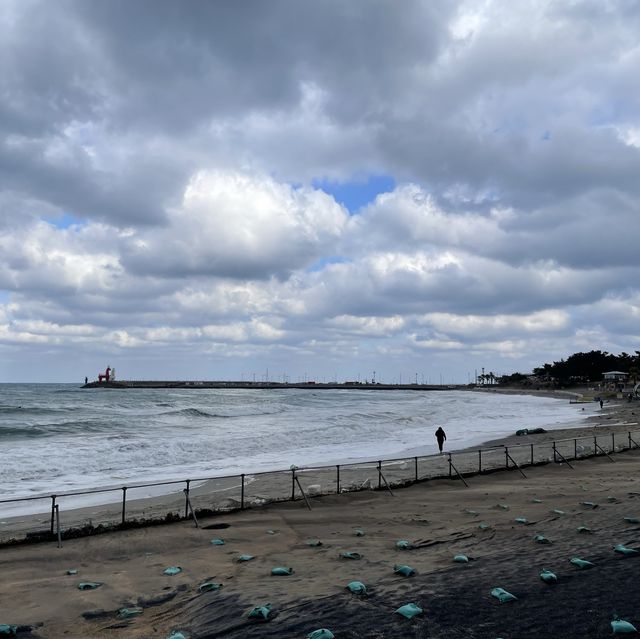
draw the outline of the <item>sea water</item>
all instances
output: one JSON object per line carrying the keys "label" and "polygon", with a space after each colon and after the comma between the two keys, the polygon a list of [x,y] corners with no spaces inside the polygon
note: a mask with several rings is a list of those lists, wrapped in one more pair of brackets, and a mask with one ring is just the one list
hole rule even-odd
{"label": "sea water", "polygon": [[394,458],[406,455],[424,455],[436,452],[434,432],[441,425],[447,433],[447,450],[460,449],[513,433],[516,429],[538,427],[559,428],[586,416],[567,400],[481,392],[447,391],[284,389],[81,389],[74,385],[1,384],[0,389],[0,500],[4,499],[135,483],[228,475],[301,466]]}

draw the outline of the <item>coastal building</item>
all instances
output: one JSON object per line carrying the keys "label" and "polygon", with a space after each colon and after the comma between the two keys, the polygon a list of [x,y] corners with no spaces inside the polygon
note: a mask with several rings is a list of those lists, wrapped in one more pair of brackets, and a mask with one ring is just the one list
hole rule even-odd
{"label": "coastal building", "polygon": [[625,382],[628,376],[628,373],[620,371],[611,371],[603,373],[603,380],[606,382]]}

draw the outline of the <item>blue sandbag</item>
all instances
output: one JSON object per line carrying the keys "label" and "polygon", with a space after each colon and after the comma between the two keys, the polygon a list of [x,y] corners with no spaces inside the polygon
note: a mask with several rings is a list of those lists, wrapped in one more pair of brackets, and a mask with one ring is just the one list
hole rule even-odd
{"label": "blue sandbag", "polygon": [[166,639],[186,639],[185,635],[183,633],[179,632],[173,632],[173,633],[169,635]]}
{"label": "blue sandbag", "polygon": [[624,519],[627,523],[636,524],[640,524],[640,518],[636,517],[624,517]]}
{"label": "blue sandbag", "polygon": [[406,577],[413,576],[416,571],[411,567],[407,565],[394,565],[394,573],[399,574]]}
{"label": "blue sandbag", "polygon": [[395,610],[395,613],[399,614],[409,619],[417,615],[422,614],[423,611],[420,607],[413,603],[408,603]]}
{"label": "blue sandbag", "polygon": [[544,582],[548,584],[555,583],[557,582],[557,576],[552,572],[548,570],[544,569],[539,573],[540,579]]}
{"label": "blue sandbag", "polygon": [[358,581],[351,581],[346,587],[351,593],[359,595],[366,595],[367,593],[366,586],[362,582]]}
{"label": "blue sandbag", "polygon": [[479,529],[482,530],[487,530],[491,528],[490,524],[489,524],[485,522],[481,522],[478,526]]}
{"label": "blue sandbag", "polygon": [[178,574],[182,572],[182,568],[178,566],[173,566],[165,569],[163,572],[166,575],[173,576]]}
{"label": "blue sandbag", "polygon": [[117,615],[118,619],[128,619],[136,617],[143,613],[143,609],[140,607],[134,607],[130,608],[122,608],[118,610]]}
{"label": "blue sandbag", "polygon": [[264,621],[268,620],[271,613],[272,604],[268,603],[262,606],[255,607],[247,614],[248,618],[257,619]]}
{"label": "blue sandbag", "polygon": [[198,591],[201,593],[207,592],[216,591],[222,588],[224,584],[213,582],[208,582],[205,582],[198,587]]}
{"label": "blue sandbag", "polygon": [[240,555],[236,560],[238,562],[246,562],[251,560],[254,559],[254,556],[246,554],[242,554],[244,555]]}
{"label": "blue sandbag", "polygon": [[408,550],[412,548],[412,544],[409,541],[405,540],[398,540],[395,545],[397,549]]}
{"label": "blue sandbag", "polygon": [[585,507],[593,509],[598,508],[598,506],[596,503],[589,501],[585,501],[581,502],[581,505],[585,506]]}
{"label": "blue sandbag", "polygon": [[569,560],[571,564],[575,566],[580,569],[587,569],[593,567],[594,565],[592,562],[578,558],[579,557],[574,557]]}
{"label": "blue sandbag", "polygon": [[14,625],[2,624],[0,624],[0,636],[14,636],[17,634],[17,630],[18,626]]}
{"label": "blue sandbag", "polygon": [[513,520],[517,523],[524,524],[526,524],[525,525],[529,523],[527,519],[524,517],[518,517]]}
{"label": "blue sandbag", "polygon": [[323,629],[318,629],[314,631],[307,635],[307,639],[334,639],[334,634],[330,630],[322,628]]}
{"label": "blue sandbag", "polygon": [[559,509],[554,509],[551,511],[553,514],[560,515],[564,515],[565,513],[566,512]]}
{"label": "blue sandbag", "polygon": [[222,539],[216,538],[211,540],[211,544],[214,545],[225,545],[225,541]]}
{"label": "blue sandbag", "polygon": [[66,572],[67,575],[77,575],[78,571],[77,569],[68,569]]}
{"label": "blue sandbag", "polygon": [[460,563],[468,563],[469,561],[469,557],[463,554],[458,554],[453,557],[453,562]]}
{"label": "blue sandbag", "polygon": [[80,590],[91,590],[95,589],[99,587],[104,584],[101,582],[81,582],[76,586]]}
{"label": "blue sandbag", "polygon": [[293,574],[293,568],[289,567],[274,567],[271,571],[271,575],[274,576],[288,576]]}
{"label": "blue sandbag", "polygon": [[516,596],[503,589],[503,588],[499,587],[492,589],[490,595],[498,599],[500,603],[504,603],[512,601],[517,600]]}
{"label": "blue sandbag", "polygon": [[611,622],[612,629],[614,634],[625,634],[636,633],[638,632],[635,626],[629,622],[624,620],[616,619]]}
{"label": "blue sandbag", "polygon": [[551,542],[550,540],[543,535],[541,534],[537,534],[539,535],[535,535],[533,539],[536,543],[543,544],[550,544]]}
{"label": "blue sandbag", "polygon": [[614,551],[620,554],[627,556],[638,554],[639,551],[635,549],[625,547],[624,545],[620,544],[619,544],[614,547]]}
{"label": "blue sandbag", "polygon": [[319,547],[323,545],[321,540],[317,539],[311,539],[313,540],[309,540],[306,542],[308,546],[313,547]]}
{"label": "blue sandbag", "polygon": [[355,529],[354,532],[355,536],[356,536],[360,537],[365,536],[365,532],[361,529]]}
{"label": "blue sandbag", "polygon": [[360,553],[353,551],[347,551],[340,554],[341,557],[346,559],[359,560],[363,557]]}
{"label": "blue sandbag", "polygon": [[580,526],[577,528],[577,532],[583,534],[592,534],[592,530],[589,527],[585,526]]}

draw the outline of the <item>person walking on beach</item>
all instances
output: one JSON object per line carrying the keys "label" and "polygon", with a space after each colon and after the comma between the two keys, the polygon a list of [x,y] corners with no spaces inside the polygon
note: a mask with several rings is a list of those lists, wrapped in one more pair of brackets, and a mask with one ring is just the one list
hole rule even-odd
{"label": "person walking on beach", "polygon": [[435,432],[435,436],[437,440],[440,454],[442,454],[443,450],[444,441],[446,440],[446,434],[442,427],[438,427],[437,431]]}

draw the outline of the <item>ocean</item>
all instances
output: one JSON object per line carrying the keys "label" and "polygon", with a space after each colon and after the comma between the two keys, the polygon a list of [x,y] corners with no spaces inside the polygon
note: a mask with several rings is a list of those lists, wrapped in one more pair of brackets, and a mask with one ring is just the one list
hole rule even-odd
{"label": "ocean", "polygon": [[83,389],[71,384],[0,384],[0,500],[135,483],[216,476],[289,468],[293,464],[300,466],[382,459],[436,453],[435,428],[442,425],[447,434],[448,451],[476,445],[526,427],[562,428],[587,416],[566,400],[518,395],[456,391],[309,390],[185,389]]}

